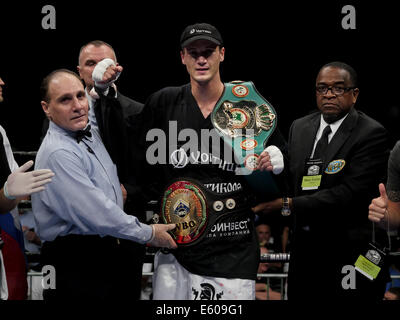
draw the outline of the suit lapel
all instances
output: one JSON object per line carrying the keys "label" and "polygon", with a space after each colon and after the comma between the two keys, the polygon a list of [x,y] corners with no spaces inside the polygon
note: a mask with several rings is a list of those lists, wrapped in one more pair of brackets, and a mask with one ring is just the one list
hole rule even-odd
{"label": "suit lapel", "polygon": [[[304,167],[306,159],[310,158],[316,134],[319,127],[320,121],[320,114],[321,113],[317,112],[314,114],[303,123],[298,123],[298,129],[297,129],[291,133],[292,135],[290,143],[290,148],[289,152],[291,169],[295,176],[296,185],[301,179],[304,172]],[[301,182],[299,184],[300,187]]]}
{"label": "suit lapel", "polygon": [[301,158],[303,160],[309,158],[310,158],[313,148],[316,134],[318,130],[320,123],[320,113],[316,113],[304,127],[301,133],[300,132],[301,140],[301,146],[300,150],[302,151]]}
{"label": "suit lapel", "polygon": [[356,110],[352,108],[349,113],[346,119],[342,123],[330,142],[328,146],[326,159],[325,161],[325,165],[331,161],[339,150],[350,136],[350,134],[357,123],[358,118],[358,114]]}

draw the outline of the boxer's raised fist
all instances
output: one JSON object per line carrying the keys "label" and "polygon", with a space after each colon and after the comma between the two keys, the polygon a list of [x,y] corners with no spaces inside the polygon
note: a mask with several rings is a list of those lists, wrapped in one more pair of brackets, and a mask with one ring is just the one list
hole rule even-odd
{"label": "boxer's raised fist", "polygon": [[114,82],[118,79],[123,69],[122,67],[118,65],[110,58],[106,58],[99,62],[94,69],[92,74],[92,78],[95,83],[95,87],[100,89],[105,90]]}

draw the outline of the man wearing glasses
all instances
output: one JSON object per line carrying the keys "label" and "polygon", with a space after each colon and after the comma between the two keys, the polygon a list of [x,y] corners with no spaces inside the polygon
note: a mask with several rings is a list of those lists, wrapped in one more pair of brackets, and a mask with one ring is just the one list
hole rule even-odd
{"label": "man wearing glasses", "polygon": [[[367,216],[369,201],[377,191],[376,185],[385,178],[387,160],[389,153],[389,142],[387,132],[383,126],[354,107],[359,94],[356,71],[346,63],[334,62],[322,66],[316,80],[316,100],[319,111],[294,121],[289,131],[289,150],[292,198],[276,200],[256,206],[255,212],[266,213],[280,209],[283,203],[288,205],[294,220],[293,239],[293,249],[291,253],[288,289],[289,300],[304,299],[311,301],[316,299],[343,298],[382,299],[384,292],[384,284],[385,272],[382,271],[376,280],[372,282],[357,272],[353,272],[356,287],[348,285],[344,266],[349,265],[353,266],[360,254],[365,254],[364,250],[372,238],[372,228]],[[317,295],[322,287],[328,295]]]}

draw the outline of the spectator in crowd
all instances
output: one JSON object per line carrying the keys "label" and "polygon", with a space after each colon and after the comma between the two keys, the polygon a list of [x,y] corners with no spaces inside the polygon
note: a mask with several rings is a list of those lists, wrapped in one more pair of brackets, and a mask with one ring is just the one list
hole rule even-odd
{"label": "spectator in crowd", "polygon": [[[256,284],[256,295],[255,293],[256,300],[281,300],[281,293],[276,290],[272,290],[271,284],[273,279],[262,277],[257,277]],[[269,270],[269,273],[274,273],[279,272],[279,268],[271,268],[274,270],[271,270],[270,263],[266,262],[260,262],[257,273],[260,274],[266,274]],[[260,255],[265,254],[269,252],[265,246],[260,246]]]}
{"label": "spectator in crowd", "polygon": [[400,287],[391,287],[385,292],[384,296],[384,300],[400,300]]}

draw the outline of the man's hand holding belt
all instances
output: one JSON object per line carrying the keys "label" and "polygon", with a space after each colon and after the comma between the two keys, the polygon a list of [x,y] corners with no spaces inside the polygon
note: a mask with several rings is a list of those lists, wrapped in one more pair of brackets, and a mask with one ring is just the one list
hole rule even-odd
{"label": "man's hand holding belt", "polygon": [[148,245],[155,247],[165,248],[172,249],[176,249],[177,245],[168,232],[169,231],[175,229],[176,225],[174,224],[152,224],[151,226],[153,230],[152,237],[148,243]]}
{"label": "man's hand holding belt", "polygon": [[[260,155],[258,167],[259,171],[272,171],[276,175],[280,174],[284,168],[284,160],[282,152],[275,146],[271,145],[266,148]],[[291,198],[279,198],[272,201],[261,203],[256,206],[252,208],[253,212],[258,213],[262,213],[266,214],[272,212],[281,210],[283,215],[289,215],[292,205]]]}
{"label": "man's hand holding belt", "polygon": [[283,171],[284,167],[284,161],[282,152],[280,151],[278,147],[271,145],[266,148],[260,155],[259,163],[257,168],[261,171],[272,171],[275,175],[279,174]]}

